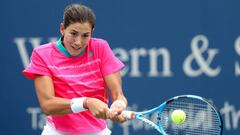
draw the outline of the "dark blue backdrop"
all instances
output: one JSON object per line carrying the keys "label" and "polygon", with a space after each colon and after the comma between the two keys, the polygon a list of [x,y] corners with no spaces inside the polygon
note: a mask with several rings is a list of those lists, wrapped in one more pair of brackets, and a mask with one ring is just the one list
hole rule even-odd
{"label": "dark blue backdrop", "polygon": [[[127,0],[115,1],[107,0],[101,1],[97,0],[81,1],[81,2],[91,7],[95,12],[97,16],[97,23],[94,36],[108,40],[115,54],[127,65],[123,72],[123,83],[124,91],[129,101],[129,108],[137,110],[149,109],[157,105],[170,97],[181,94],[195,94],[212,99],[221,112],[224,122],[224,135],[235,135],[240,134],[240,104],[239,100],[240,96],[239,86],[240,68],[240,0],[183,0],[179,1],[167,0],[154,0],[150,1],[142,0]],[[2,0],[0,3],[0,36],[1,42],[0,46],[1,54],[0,79],[1,85],[0,90],[1,120],[0,124],[1,134],[8,135],[22,134],[27,135],[39,135],[44,122],[44,116],[41,111],[36,97],[33,82],[25,78],[21,72],[28,63],[31,52],[34,47],[59,37],[59,24],[62,20],[63,9],[67,4],[78,1],[70,0],[27,0],[23,1],[15,0]],[[127,122],[121,125],[109,122],[109,126],[113,131],[114,135],[148,135],[156,134],[155,131],[146,127],[140,123],[135,123]]]}

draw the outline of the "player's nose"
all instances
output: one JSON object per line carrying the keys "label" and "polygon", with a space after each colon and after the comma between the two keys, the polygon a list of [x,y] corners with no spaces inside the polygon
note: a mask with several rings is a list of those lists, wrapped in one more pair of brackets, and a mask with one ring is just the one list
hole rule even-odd
{"label": "player's nose", "polygon": [[75,45],[80,46],[83,44],[83,39],[80,37],[75,40]]}

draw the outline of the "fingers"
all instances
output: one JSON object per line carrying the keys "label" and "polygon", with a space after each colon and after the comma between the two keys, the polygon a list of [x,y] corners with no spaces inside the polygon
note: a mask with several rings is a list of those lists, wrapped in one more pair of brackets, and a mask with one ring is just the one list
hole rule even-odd
{"label": "fingers", "polygon": [[107,119],[108,118],[107,115],[106,115],[109,109],[108,110],[108,105],[100,100],[99,99],[91,98],[89,99],[88,100],[88,108],[95,117],[103,119]]}
{"label": "fingers", "polygon": [[122,112],[125,108],[121,107],[123,106],[117,106],[119,107],[110,108],[109,111],[109,118],[111,119],[121,114]]}
{"label": "fingers", "polygon": [[102,119],[110,119],[115,122],[122,123],[126,121],[127,120],[121,113],[123,109],[121,107],[112,109],[108,109],[107,105],[106,107],[100,108],[96,111],[92,112],[95,117]]}
{"label": "fingers", "polygon": [[96,110],[93,112],[91,113],[96,117],[102,119],[106,119],[110,117],[107,115],[108,113],[109,112],[107,107],[102,107],[104,108],[98,108],[100,109]]}
{"label": "fingers", "polygon": [[122,112],[126,107],[126,105],[124,101],[120,100],[115,100],[117,101],[114,101],[110,107],[110,118],[114,117],[121,114]]}
{"label": "fingers", "polygon": [[95,117],[102,119],[110,119],[115,122],[119,122],[121,123],[127,120],[126,119],[122,114],[122,111],[125,110],[126,106],[126,104],[124,103],[119,102],[119,101],[112,104],[110,108],[111,109],[109,109],[107,104],[97,99],[91,98],[89,99],[88,100],[88,108]]}
{"label": "fingers", "polygon": [[119,115],[118,115],[112,118],[111,120],[115,122],[122,123],[126,121],[127,119],[121,114]]}
{"label": "fingers", "polygon": [[111,106],[108,113],[108,116],[112,121],[116,122],[120,122],[121,123],[127,120],[122,114],[122,111],[125,110],[126,106],[126,104],[121,101],[115,101]]}

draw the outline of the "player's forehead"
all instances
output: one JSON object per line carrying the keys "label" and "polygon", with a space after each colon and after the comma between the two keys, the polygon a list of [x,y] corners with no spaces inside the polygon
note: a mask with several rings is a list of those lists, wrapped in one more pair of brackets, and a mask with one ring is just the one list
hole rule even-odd
{"label": "player's forehead", "polygon": [[70,32],[71,31],[77,32],[81,34],[91,33],[92,29],[92,25],[91,27],[90,23],[87,22],[83,23],[78,22],[70,24],[67,28]]}

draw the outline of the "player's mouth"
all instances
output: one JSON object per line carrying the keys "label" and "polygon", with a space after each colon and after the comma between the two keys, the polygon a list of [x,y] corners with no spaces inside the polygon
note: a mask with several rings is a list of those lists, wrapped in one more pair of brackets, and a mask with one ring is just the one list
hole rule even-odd
{"label": "player's mouth", "polygon": [[74,46],[73,44],[72,48],[75,50],[79,50],[83,48],[79,46]]}

